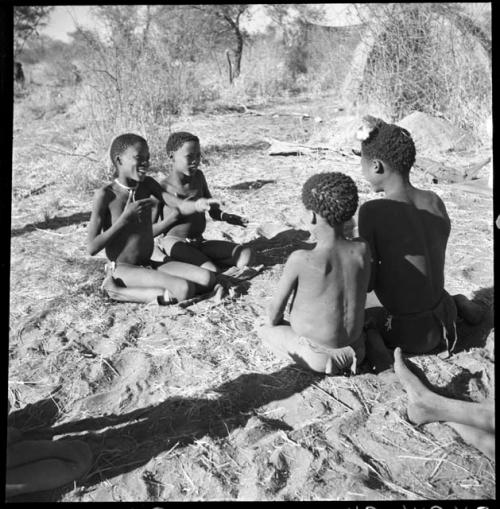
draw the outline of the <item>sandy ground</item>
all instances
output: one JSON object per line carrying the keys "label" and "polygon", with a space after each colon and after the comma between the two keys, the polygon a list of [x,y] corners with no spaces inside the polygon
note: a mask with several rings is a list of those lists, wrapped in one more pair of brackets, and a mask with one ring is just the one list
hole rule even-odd
{"label": "sandy ground", "polygon": [[[482,499],[495,497],[495,465],[477,450],[463,443],[455,432],[442,422],[415,427],[406,418],[406,396],[392,371],[377,375],[366,372],[351,378],[320,377],[274,358],[259,342],[255,332],[289,253],[307,239],[307,233],[297,230],[301,186],[307,177],[319,171],[337,170],[351,175],[358,185],[361,203],[375,196],[361,177],[358,157],[331,152],[305,156],[267,156],[267,137],[295,143],[337,135],[346,121],[335,109],[339,105],[329,99],[286,103],[261,109],[262,116],[233,113],[182,118],[174,123],[173,130],[188,129],[201,137],[205,160],[205,172],[213,194],[225,200],[227,210],[250,218],[248,229],[210,222],[205,237],[254,243],[262,270],[249,273],[250,279],[234,279],[231,295],[218,304],[208,299],[185,308],[113,303],[98,290],[103,278],[104,256],[89,257],[84,247],[92,197],[90,192],[68,192],[68,170],[77,169],[79,159],[47,150],[47,144],[71,153],[71,139],[85,139],[85,130],[71,117],[15,123],[12,216],[9,369],[9,397],[13,407],[9,420],[31,437],[64,439],[77,436],[89,444],[95,457],[87,477],[62,489],[20,497],[16,500],[104,501],[303,500]],[[446,261],[446,285],[450,293],[463,293],[484,303],[487,317],[477,327],[459,326],[460,340],[456,354],[448,359],[427,355],[412,358],[415,366],[441,393],[477,402],[494,395],[493,272],[492,196],[466,192],[451,185],[434,185],[417,172],[412,181],[441,195],[453,223]],[[304,111],[311,119],[274,114]],[[316,115],[326,120],[315,124]]]}

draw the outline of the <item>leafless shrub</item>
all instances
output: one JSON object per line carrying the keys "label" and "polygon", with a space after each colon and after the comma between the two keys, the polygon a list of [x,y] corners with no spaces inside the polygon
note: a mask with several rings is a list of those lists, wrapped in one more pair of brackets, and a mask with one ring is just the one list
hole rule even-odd
{"label": "leafless shrub", "polygon": [[434,4],[375,4],[365,7],[364,14],[368,28],[375,41],[367,59],[360,91],[361,100],[367,102],[373,101],[386,105],[393,119],[399,119],[412,111],[417,110],[444,117],[463,128],[474,130],[491,110],[491,71],[488,58],[477,35],[472,30],[465,28],[456,21],[460,11],[444,10]]}

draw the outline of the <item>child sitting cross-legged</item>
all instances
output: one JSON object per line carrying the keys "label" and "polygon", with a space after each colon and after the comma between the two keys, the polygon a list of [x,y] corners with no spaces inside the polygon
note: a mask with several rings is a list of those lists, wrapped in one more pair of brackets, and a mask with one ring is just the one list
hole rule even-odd
{"label": "child sitting cross-legged", "polygon": [[[364,310],[370,274],[370,250],[367,243],[360,239],[347,240],[343,233],[345,224],[354,214],[357,208],[358,196],[356,185],[349,176],[337,172],[315,174],[305,182],[302,191],[302,199],[307,212],[308,223],[312,236],[317,242],[313,250],[295,250],[287,260],[275,294],[269,307],[269,324],[258,330],[258,335],[265,344],[280,357],[290,360],[318,372],[335,375],[347,372],[355,373],[357,365],[363,361],[365,355]],[[284,310],[291,296],[290,323],[284,320]]]}
{"label": "child sitting cross-legged", "polygon": [[117,173],[117,179],[96,191],[88,231],[88,251],[92,256],[104,249],[109,260],[107,276],[102,286],[110,297],[118,301],[141,302],[155,301],[161,304],[166,304],[191,298],[196,293],[204,293],[213,288],[215,281],[213,273],[202,268],[175,261],[169,261],[158,265],[151,261],[154,245],[154,237],[166,231],[175,224],[180,213],[179,209],[170,209],[169,214],[162,218],[162,189],[154,179],[146,175],[149,167],[149,149],[145,139],[135,134],[129,133],[116,137],[110,146],[110,156]]}
{"label": "child sitting cross-legged", "polygon": [[171,171],[168,177],[161,183],[164,190],[163,198],[166,202],[165,215],[170,215],[175,208],[180,209],[180,214],[175,225],[156,241],[160,251],[173,259],[189,263],[218,273],[222,266],[232,266],[243,267],[252,263],[253,253],[250,248],[232,242],[217,240],[206,240],[202,237],[206,227],[205,209],[196,205],[195,212],[185,211],[189,203],[201,203],[204,207],[208,202],[209,208],[208,212],[212,219],[246,227],[248,221],[238,215],[222,212],[216,200],[212,199],[204,174],[199,168],[200,158],[200,145],[198,137],[188,132],[174,132],[169,137],[166,144],[167,153],[171,163]]}
{"label": "child sitting cross-legged", "polygon": [[[361,143],[361,166],[363,175],[371,185],[375,192],[383,192],[385,196],[365,202],[359,209],[359,233],[370,245],[373,260],[370,288],[379,300],[367,309],[368,325],[367,355],[377,372],[389,367],[393,361],[391,349],[399,347],[405,352],[419,354],[427,353],[445,344],[450,354],[457,342],[456,321],[458,316],[471,323],[479,323],[484,312],[481,306],[462,295],[450,296],[444,288],[445,253],[451,226],[445,205],[439,196],[432,191],[417,188],[410,181],[410,170],[415,161],[416,153],[415,146],[409,132],[397,125],[389,124],[378,118],[366,115],[357,136]],[[373,300],[370,293],[368,301]]]}

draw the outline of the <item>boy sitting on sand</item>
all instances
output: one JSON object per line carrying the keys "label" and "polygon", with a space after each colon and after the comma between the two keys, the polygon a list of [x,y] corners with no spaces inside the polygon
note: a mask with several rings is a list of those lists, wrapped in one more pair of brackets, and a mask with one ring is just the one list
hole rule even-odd
{"label": "boy sitting on sand", "polygon": [[[367,201],[361,206],[359,212],[359,235],[368,241],[372,255],[372,272],[369,291],[373,290],[383,307],[372,309],[366,316],[370,316],[376,329],[368,330],[367,356],[378,360],[375,370],[385,369],[392,364],[392,356],[382,343],[392,348],[399,346],[407,353],[426,353],[436,348],[444,339],[450,353],[456,342],[456,324],[457,314],[473,324],[481,320],[482,308],[462,295],[451,297],[444,289],[444,270],[446,246],[450,232],[450,221],[443,202],[435,192],[418,189],[410,183],[409,172],[415,160],[416,151],[414,143],[408,131],[396,125],[385,123],[382,119],[366,116],[357,136],[361,141],[361,164],[363,176],[368,180],[375,192],[385,192],[384,198]],[[383,343],[377,332],[382,333]]]}
{"label": "boy sitting on sand", "polygon": [[[160,220],[162,193],[161,187],[154,179],[146,175],[149,165],[149,149],[146,141],[138,135],[128,133],[116,137],[110,146],[110,156],[117,173],[117,178],[96,192],[88,230],[88,251],[93,256],[104,248],[110,262],[103,286],[111,298],[121,301],[138,302],[148,302],[156,300],[161,305],[190,298],[196,293],[203,293],[212,288],[216,282],[214,276],[210,271],[183,263],[170,261],[154,268],[151,259],[154,246],[153,238],[169,229],[177,220],[180,213],[178,209],[171,209],[169,214]],[[193,208],[194,204],[187,204],[187,211]]]}
{"label": "boy sitting on sand", "polygon": [[[365,339],[363,331],[365,301],[370,275],[370,250],[368,244],[362,239],[347,240],[343,234],[344,225],[355,213],[358,203],[357,187],[350,177],[338,172],[315,174],[307,180],[302,189],[302,201],[308,213],[309,228],[317,243],[313,250],[295,250],[287,260],[276,292],[269,307],[269,324],[258,331],[259,337],[280,357],[292,360],[315,371],[334,375],[349,371],[355,374],[357,364],[361,363],[365,355]],[[290,317],[290,324],[282,319],[286,305],[292,293]]]}
{"label": "boy sitting on sand", "polygon": [[[205,210],[199,208],[193,213],[184,213],[181,208],[181,214],[176,223],[163,237],[158,239],[158,246],[163,253],[174,259],[196,265],[214,272],[219,272],[219,265],[243,267],[250,264],[253,257],[252,249],[232,242],[216,240],[204,240],[202,235],[206,227]],[[198,137],[187,132],[174,132],[169,137],[166,144],[166,149],[172,164],[172,170],[169,175],[161,184],[165,192],[163,196],[168,205],[165,209],[165,215],[172,214],[172,207],[179,207],[179,203],[203,199],[208,200],[212,204],[209,210],[209,215],[215,220],[246,227],[248,221],[238,215],[222,212],[218,205],[212,198],[203,172],[198,168],[200,161],[200,145]]]}

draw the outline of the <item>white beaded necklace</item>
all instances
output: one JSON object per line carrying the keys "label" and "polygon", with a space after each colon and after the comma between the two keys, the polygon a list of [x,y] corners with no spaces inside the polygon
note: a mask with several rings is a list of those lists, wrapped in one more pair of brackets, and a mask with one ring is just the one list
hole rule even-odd
{"label": "white beaded necklace", "polygon": [[137,183],[134,187],[130,187],[123,184],[116,178],[115,177],[114,182],[124,189],[128,191],[131,196],[133,202],[134,200],[135,202],[135,193],[139,185],[139,183]]}

